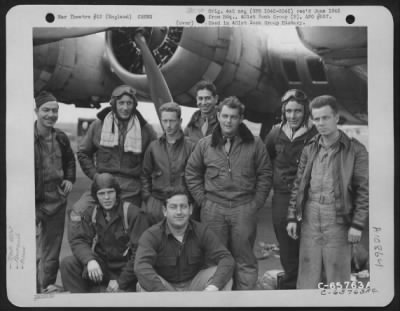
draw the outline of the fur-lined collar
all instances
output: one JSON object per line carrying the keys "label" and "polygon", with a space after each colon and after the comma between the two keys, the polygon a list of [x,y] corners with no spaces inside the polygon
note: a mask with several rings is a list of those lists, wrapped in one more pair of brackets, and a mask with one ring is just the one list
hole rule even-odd
{"label": "fur-lined collar", "polygon": [[[254,142],[254,137],[250,130],[248,128],[243,122],[239,126],[238,131],[238,135],[244,143]],[[224,138],[223,138],[220,125],[218,124],[213,131],[211,139],[211,147],[215,147],[219,144],[223,145]]]}

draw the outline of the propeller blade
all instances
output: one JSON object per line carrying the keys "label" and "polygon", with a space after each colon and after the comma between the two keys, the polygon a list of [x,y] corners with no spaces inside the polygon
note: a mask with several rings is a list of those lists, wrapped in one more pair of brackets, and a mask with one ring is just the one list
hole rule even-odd
{"label": "propeller blade", "polygon": [[162,74],[160,69],[157,65],[152,55],[150,50],[147,45],[146,41],[142,33],[140,31],[136,33],[134,38],[136,43],[138,47],[141,51],[144,65],[148,79],[149,85],[150,95],[153,102],[156,108],[158,116],[161,120],[159,109],[162,104],[173,101],[170,91],[166,82]]}

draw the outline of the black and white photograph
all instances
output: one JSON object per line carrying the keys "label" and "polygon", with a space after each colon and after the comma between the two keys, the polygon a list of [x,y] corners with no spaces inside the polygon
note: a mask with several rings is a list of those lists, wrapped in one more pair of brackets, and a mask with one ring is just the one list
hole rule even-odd
{"label": "black and white photograph", "polygon": [[17,306],[233,307],[306,306],[385,306],[394,296],[394,255],[393,61],[393,22],[388,11],[382,7],[299,6],[295,7],[239,6],[35,6],[14,7],[7,15],[7,268],[7,293],[9,301]]}

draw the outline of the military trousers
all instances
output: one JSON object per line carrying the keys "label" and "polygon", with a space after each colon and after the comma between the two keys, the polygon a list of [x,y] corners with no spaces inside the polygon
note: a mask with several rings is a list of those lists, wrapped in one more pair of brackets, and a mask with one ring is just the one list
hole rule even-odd
{"label": "military trousers", "polygon": [[[199,271],[193,279],[185,282],[177,283],[171,283],[167,281],[159,275],[158,276],[162,283],[168,291],[202,291],[212,282],[212,278],[215,273],[217,268],[216,266],[213,266]],[[224,291],[230,291],[232,287],[232,279],[230,279],[221,290]],[[137,292],[146,292],[141,286],[138,281],[136,289]]]}
{"label": "military trousers", "polygon": [[[96,259],[103,273],[103,278],[100,283],[96,283],[90,280],[87,273],[87,269],[76,257],[72,255],[64,258],[61,263],[60,271],[64,289],[72,293],[84,293],[105,292],[107,287],[110,280],[117,280],[119,276],[122,271],[122,269],[113,270],[109,269],[103,260]],[[125,291],[135,291],[136,282],[133,282]]]}
{"label": "military trousers", "polygon": [[285,273],[283,278],[280,283],[280,289],[296,289],[299,261],[299,240],[295,240],[290,237],[287,232],[287,216],[290,197],[290,193],[284,193],[274,192],[272,199],[272,214],[274,231],[280,248],[280,261]]}
{"label": "military trousers", "polygon": [[235,261],[235,267],[233,285],[233,290],[253,290],[256,284],[258,276],[258,263],[253,251],[257,230],[257,217],[256,219],[257,208],[254,201],[234,207],[228,207],[220,205],[207,199],[202,205],[200,213],[201,217],[201,222],[207,224],[214,232],[221,241],[230,251]]}
{"label": "military trousers", "polygon": [[36,244],[37,292],[40,292],[45,289],[50,285],[55,284],[59,267],[59,259],[63,237],[65,220],[66,202],[65,202],[54,215],[47,215],[37,208],[36,213]]}
{"label": "military trousers", "polygon": [[348,233],[349,227],[347,224],[337,223],[334,202],[328,203],[321,203],[315,200],[308,200],[305,207],[303,222],[301,226],[300,245],[299,270],[297,288],[302,289],[317,289],[320,282],[328,285],[332,282],[339,282],[343,285],[345,281],[350,281],[351,271],[351,245],[348,241]]}

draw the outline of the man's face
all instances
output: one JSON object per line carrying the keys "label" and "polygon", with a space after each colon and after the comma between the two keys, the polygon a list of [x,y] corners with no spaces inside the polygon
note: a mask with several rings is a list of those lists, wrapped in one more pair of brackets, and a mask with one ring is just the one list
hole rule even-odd
{"label": "man's face", "polygon": [[119,119],[123,120],[127,120],[132,116],[134,109],[134,101],[131,97],[127,95],[123,95],[123,96],[116,100],[116,112]]}
{"label": "man's face", "polygon": [[173,228],[177,229],[181,229],[185,227],[188,223],[190,217],[192,213],[192,206],[189,204],[187,196],[183,194],[179,194],[171,197],[167,201],[166,207],[164,207],[164,215],[166,218],[169,225]]}
{"label": "man's face", "polygon": [[163,111],[161,114],[161,121],[163,128],[165,132],[168,136],[172,136],[176,134],[180,129],[182,120],[177,118],[177,113],[175,112],[167,111]]}
{"label": "man's face", "polygon": [[298,102],[294,100],[290,100],[286,103],[285,110],[285,116],[288,124],[292,130],[297,130],[300,126],[302,123],[304,119],[304,106],[298,103]]}
{"label": "man's face", "polygon": [[220,125],[222,133],[225,136],[233,136],[237,133],[239,126],[243,119],[243,116],[240,115],[239,110],[240,109],[234,109],[227,106],[223,106],[221,110],[217,115]]}
{"label": "man's face", "polygon": [[216,105],[218,101],[218,95],[214,96],[210,90],[206,89],[201,89],[197,91],[196,102],[197,100],[197,105],[199,108],[202,114],[207,115],[214,111]]}
{"label": "man's face", "polygon": [[116,190],[113,188],[104,188],[97,191],[97,198],[99,202],[100,205],[106,210],[111,210],[114,206],[115,205],[117,196],[116,195]]}
{"label": "man's face", "polygon": [[53,128],[58,119],[58,114],[59,106],[57,102],[47,102],[39,107],[35,109],[35,110],[37,117],[37,122],[42,126],[46,128]]}
{"label": "man's face", "polygon": [[324,106],[320,108],[313,108],[311,112],[313,120],[313,122],[317,129],[319,133],[323,136],[329,136],[337,131],[337,124],[339,120],[339,114],[335,113],[330,106]]}

